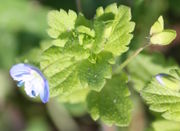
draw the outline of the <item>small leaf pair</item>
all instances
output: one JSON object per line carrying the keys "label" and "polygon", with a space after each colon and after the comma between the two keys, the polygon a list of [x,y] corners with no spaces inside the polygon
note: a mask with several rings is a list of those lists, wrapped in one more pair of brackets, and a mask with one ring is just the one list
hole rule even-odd
{"label": "small leaf pair", "polygon": [[168,29],[164,29],[164,21],[162,16],[160,16],[157,21],[153,24],[150,30],[150,40],[151,44],[166,45],[170,44],[175,38],[176,36],[176,31]]}

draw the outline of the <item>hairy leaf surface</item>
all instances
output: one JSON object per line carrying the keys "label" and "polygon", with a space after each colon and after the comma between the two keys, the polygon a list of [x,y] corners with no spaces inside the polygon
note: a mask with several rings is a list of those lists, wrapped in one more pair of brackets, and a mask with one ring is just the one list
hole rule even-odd
{"label": "hairy leaf surface", "polygon": [[142,89],[141,94],[142,96],[150,106],[150,109],[156,112],[161,112],[164,118],[169,120],[180,121],[180,85],[180,80],[178,75],[178,77],[173,73],[170,74],[172,75],[162,75],[162,74],[158,77],[152,78],[151,82],[144,88]]}
{"label": "hairy leaf surface", "polygon": [[91,91],[88,96],[87,98],[87,102],[88,110],[90,113],[93,119],[96,120],[100,118],[102,121],[110,125],[114,124],[120,126],[126,126],[128,125],[130,121],[130,117],[132,108],[132,104],[130,99],[129,97],[130,93],[127,87],[127,78],[125,74],[120,74],[122,75],[117,75],[113,76],[111,80],[108,81],[103,89],[99,92]]}
{"label": "hairy leaf surface", "polygon": [[134,23],[130,22],[131,16],[130,8],[126,6],[119,6],[118,8],[116,4],[112,4],[103,9],[103,13],[98,15],[98,8],[95,18],[91,20],[86,19],[82,13],[77,15],[74,11],[70,10],[67,12],[61,9],[60,11],[53,11],[49,12],[48,17],[48,21],[49,27],[48,32],[49,36],[53,38],[52,42],[50,47],[46,48],[42,54],[40,65],[43,72],[49,80],[50,88],[50,96],[56,96],[62,94],[70,100],[69,95],[73,92],[87,88],[99,92],[104,86],[106,82],[106,79],[110,79],[112,74],[112,64],[114,64],[115,58],[116,56],[120,56],[123,52],[127,51],[128,49],[127,45],[129,44],[133,34],[129,34],[134,30]]}

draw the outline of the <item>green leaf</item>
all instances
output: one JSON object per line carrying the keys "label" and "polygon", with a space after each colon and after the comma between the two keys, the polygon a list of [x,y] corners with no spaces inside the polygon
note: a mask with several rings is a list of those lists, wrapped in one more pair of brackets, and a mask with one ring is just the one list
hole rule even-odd
{"label": "green leaf", "polygon": [[112,68],[109,63],[108,61],[110,56],[106,53],[105,52],[100,54],[99,55],[96,59],[96,63],[92,63],[88,60],[89,54],[90,53],[82,48],[84,47],[81,46],[76,42],[72,43],[67,43],[64,48],[53,46],[49,48],[42,54],[41,67],[41,68],[48,79],[49,80],[50,88],[50,92],[51,96],[56,96],[62,93],[67,94],[71,93],[75,90],[79,90],[80,89],[89,87],[91,89],[98,91],[102,89],[105,83],[105,78],[110,78],[111,76]]}
{"label": "green leaf", "polygon": [[[105,43],[103,47],[104,50],[110,52],[115,56],[119,56],[120,55],[128,50],[128,47],[127,47],[131,40],[133,36],[134,35],[130,34],[134,29],[135,24],[134,22],[130,22],[131,18],[131,12],[129,7],[121,5],[118,8],[116,4],[112,4],[108,6],[103,10],[102,7],[98,8],[96,12],[97,12],[96,16],[96,20],[98,20],[105,21],[106,25],[106,28],[104,33],[101,33],[106,39]],[[105,36],[104,34],[105,32]]]}
{"label": "green leaf", "polygon": [[160,16],[157,21],[153,24],[150,30],[150,36],[151,34],[150,40],[151,44],[167,45],[171,43],[176,37],[176,31],[168,29],[164,30],[164,23],[163,18],[164,17]]}
{"label": "green leaf", "polygon": [[98,58],[97,59],[95,64],[94,64],[88,61],[89,60],[83,61],[81,62],[79,68],[78,66],[79,78],[80,80],[82,85],[84,86],[89,85],[87,86],[94,90],[99,91],[104,87],[106,80],[105,82],[105,78],[110,79],[111,77],[112,72],[112,68],[111,65],[104,59],[108,59],[104,57],[107,57],[102,55],[106,55],[107,54],[103,54]]}
{"label": "green leaf", "polygon": [[157,21],[153,24],[150,30],[150,35],[152,35],[156,33],[162,32],[164,29],[164,21],[162,16],[160,16]]}
{"label": "green leaf", "polygon": [[84,33],[85,35],[85,33],[90,36],[93,37],[95,36],[95,34],[94,30],[91,30],[91,29],[84,26],[79,26],[78,25],[77,30],[79,33]]}
{"label": "green leaf", "polygon": [[96,10],[96,17],[99,17],[104,14],[104,10],[103,7],[98,7]]}
{"label": "green leaf", "polygon": [[[119,6],[119,9],[116,4],[112,4],[105,8],[103,14],[96,16],[94,20],[88,20],[81,14],[76,15],[76,13],[70,10],[68,13],[63,10],[57,11],[52,11],[48,14],[49,34],[54,39],[51,43],[51,46],[47,48],[42,54],[40,65],[43,72],[49,81],[50,89],[50,96],[58,96],[56,95],[66,96],[63,101],[69,100],[71,102],[71,98],[67,98],[73,93],[87,88],[99,92],[104,86],[106,82],[106,79],[110,79],[112,74],[112,65],[115,61],[115,56],[117,56],[128,50],[127,44],[128,45],[132,37],[131,33],[134,28],[134,23],[130,22],[131,16],[129,7],[123,6]],[[105,16],[110,14],[110,18]]]}
{"label": "green leaf", "polygon": [[92,48],[93,52],[97,54],[101,51],[105,49],[103,48],[106,41],[105,34],[105,24],[101,21],[94,21],[94,26],[95,34],[96,34],[94,42]]}
{"label": "green leaf", "polygon": [[94,120],[100,119],[107,124],[110,125],[114,124],[120,126],[126,126],[129,124],[130,120],[130,116],[132,108],[132,104],[129,98],[130,93],[127,87],[127,78],[125,74],[120,74],[122,75],[117,75],[113,76],[111,80],[107,81],[107,82],[104,88],[99,92],[91,91],[88,96],[87,99],[87,104],[88,110]]}
{"label": "green leaf", "polygon": [[153,126],[154,131],[179,131],[180,129],[180,123],[178,122],[171,121],[165,120],[160,120],[156,121],[152,123],[152,128]]}
{"label": "green leaf", "polygon": [[150,40],[152,44],[167,45],[171,43],[176,37],[176,31],[172,30],[165,30],[161,32],[152,36],[150,39]]}
{"label": "green leaf", "polygon": [[78,91],[78,89],[69,94],[61,94],[59,97],[60,102],[68,103],[75,104],[85,102],[87,94],[88,94],[89,90],[88,88],[82,88],[84,89],[79,89]]}
{"label": "green leaf", "polygon": [[51,36],[53,38],[57,38],[61,33],[72,30],[72,28],[73,30],[75,25],[75,21],[77,17],[77,16],[75,12],[71,10],[68,11],[68,13],[65,11],[61,9],[60,11],[56,11],[54,10],[49,12],[48,15],[48,24],[50,27],[50,29],[48,31],[49,36]]}
{"label": "green leaf", "polygon": [[151,82],[141,91],[141,94],[142,96],[150,106],[150,109],[157,112],[161,112],[163,117],[168,120],[180,121],[180,91],[179,93],[180,87],[179,89],[180,82],[179,77],[175,77],[177,76],[173,74],[169,75],[159,74],[161,75],[156,76],[156,78],[152,78]]}
{"label": "green leaf", "polygon": [[132,83],[133,81],[134,88],[139,92],[155,74],[158,74],[163,72],[165,73],[169,73],[169,70],[172,68],[177,66],[177,65],[173,59],[165,59],[162,54],[154,53],[150,55],[148,54],[140,54],[133,59],[128,65],[128,71],[130,72],[131,78],[130,76]]}
{"label": "green leaf", "polygon": [[77,17],[75,24],[75,27],[82,26],[89,27],[87,28],[92,28],[93,26],[93,22],[90,20],[86,19],[84,15],[80,13]]}
{"label": "green leaf", "polygon": [[49,80],[50,88],[50,92],[51,96],[55,96],[61,93],[68,92],[72,93],[73,89],[79,88],[77,89],[81,88],[81,85],[79,79],[76,79],[78,73],[73,71],[76,69],[77,63],[80,60],[82,60],[88,57],[88,52],[84,51],[80,45],[76,42],[72,42],[74,43],[72,45],[68,43],[64,46],[64,48],[56,46],[52,46],[46,50],[42,53],[41,62],[40,64],[41,68],[48,79]]}

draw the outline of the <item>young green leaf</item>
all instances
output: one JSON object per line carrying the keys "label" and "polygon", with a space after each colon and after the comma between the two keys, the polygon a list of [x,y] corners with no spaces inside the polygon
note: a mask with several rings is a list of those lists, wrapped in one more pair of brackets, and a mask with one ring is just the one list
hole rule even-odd
{"label": "young green leaf", "polygon": [[152,44],[167,45],[171,43],[176,37],[176,31],[172,30],[163,30],[163,31],[154,35],[150,38],[150,40]]}
{"label": "young green leaf", "polygon": [[[112,72],[112,64],[114,64],[115,58],[113,57],[119,55],[128,50],[127,44],[128,45],[132,37],[131,33],[134,28],[134,23],[130,22],[131,16],[129,7],[123,6],[119,6],[119,9],[116,4],[112,4],[105,9],[103,14],[98,17],[96,15],[95,20],[89,20],[84,17],[83,14],[76,15],[76,13],[70,10],[68,13],[63,10],[57,11],[52,11],[48,14],[49,34],[54,39],[51,46],[47,48],[42,54],[40,65],[43,72],[49,80],[50,90],[51,97],[59,95],[63,93],[63,95],[67,96],[76,91],[85,88],[89,88],[95,91],[99,91],[103,88],[105,84],[107,79],[111,78]],[[105,17],[109,14],[114,17]]]}
{"label": "young green leaf", "polygon": [[126,126],[129,124],[130,120],[130,116],[132,108],[132,104],[130,99],[129,97],[130,93],[127,87],[127,78],[125,74],[120,74],[122,75],[117,75],[113,76],[111,80],[107,81],[107,82],[104,88],[99,92],[91,91],[88,96],[87,99],[87,104],[88,110],[94,120],[100,119],[107,124],[110,125],[114,124],[120,126]]}
{"label": "young green leaf", "polygon": [[50,92],[51,96],[55,96],[61,93],[68,92],[66,93],[70,92],[69,93],[73,91],[73,89],[80,88],[81,88],[80,80],[77,77],[78,74],[76,70],[76,72],[73,71],[75,70],[77,66],[77,62],[84,59],[88,58],[89,54],[88,52],[84,51],[80,45],[76,42],[71,42],[73,43],[66,43],[66,44],[63,48],[61,47],[56,46],[52,46],[44,51],[42,54],[40,66],[44,73],[48,78],[50,86]]}
{"label": "young green leaf", "polygon": [[168,29],[164,30],[164,21],[162,16],[160,16],[157,21],[153,24],[150,30],[150,36],[151,34],[150,41],[152,44],[167,45],[169,44],[175,39],[176,35],[176,31]]}
{"label": "young green leaf", "polygon": [[75,27],[82,26],[84,26],[88,28],[92,28],[93,26],[93,21],[91,20],[86,19],[84,15],[81,13],[77,16],[77,18],[75,22]]}
{"label": "young green leaf", "polygon": [[41,68],[46,76],[47,76],[49,81],[50,87],[50,92],[51,96],[56,96],[62,93],[66,94],[67,93],[71,93],[75,90],[77,90],[88,87],[93,90],[100,91],[103,87],[105,83],[105,78],[111,78],[112,67],[110,65],[108,61],[111,57],[112,56],[107,53],[103,53],[99,54],[96,58],[96,62],[95,63],[91,63],[88,57],[89,57],[89,52],[83,49],[82,45],[81,47],[77,42],[73,42],[71,43],[67,43],[64,48],[53,46],[49,48],[45,51],[43,53],[41,63]]}
{"label": "young green leaf", "polygon": [[180,121],[180,85],[180,79],[175,76],[161,74],[159,75],[158,75],[154,78],[151,81],[141,92],[142,97],[143,97],[150,106],[150,109],[157,112],[162,112],[162,116],[166,119],[169,120]]}
{"label": "young green leaf", "polygon": [[96,58],[96,63],[92,63],[87,60],[81,62],[78,68],[79,80],[80,78],[81,83],[83,86],[87,86],[91,89],[96,91],[100,91],[104,86],[106,81],[105,82],[105,78],[110,79],[111,77],[112,72],[112,68],[108,61],[109,60],[108,56],[109,55],[105,53],[103,54],[99,54],[100,56]]}
{"label": "young green leaf", "polygon": [[100,33],[107,39],[105,39],[106,41],[102,45],[101,49],[102,48],[106,51],[111,52],[114,56],[118,56],[127,51],[128,49],[128,47],[127,47],[131,40],[133,36],[134,35],[130,34],[134,29],[135,25],[135,23],[130,21],[131,19],[131,13],[130,8],[126,6],[122,6],[122,5],[118,7],[117,6],[116,4],[112,4],[108,6],[104,9],[104,11],[102,7],[98,8],[96,12],[97,12],[95,19],[95,21],[97,20],[104,21],[106,24],[106,28],[104,33]]}
{"label": "young green leaf", "polygon": [[92,47],[93,51],[93,52],[97,54],[103,50],[105,49],[103,48],[106,41],[105,34],[105,24],[101,21],[94,21],[94,26],[95,34],[96,34],[94,42]]}
{"label": "young green leaf", "polygon": [[160,16],[157,21],[153,24],[150,30],[150,35],[152,35],[163,31],[164,29],[164,21],[162,16]]}
{"label": "young green leaf", "polygon": [[48,31],[49,36],[51,36],[53,38],[57,38],[61,35],[60,34],[71,30],[74,29],[75,23],[75,21],[77,17],[76,13],[70,9],[68,13],[65,11],[61,9],[60,11],[56,11],[54,10],[49,12],[48,17],[48,24],[50,27],[50,29]]}
{"label": "young green leaf", "polygon": [[87,95],[89,91],[89,89],[87,88],[81,88],[83,89],[78,89],[69,94],[61,94],[58,99],[61,101],[59,102],[74,104],[81,103],[85,102]]}

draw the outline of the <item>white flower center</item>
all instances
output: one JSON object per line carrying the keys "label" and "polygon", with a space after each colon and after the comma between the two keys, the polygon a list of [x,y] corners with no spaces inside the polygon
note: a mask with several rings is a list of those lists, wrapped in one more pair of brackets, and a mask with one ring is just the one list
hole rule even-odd
{"label": "white flower center", "polygon": [[44,85],[44,81],[40,74],[35,71],[36,70],[31,70],[31,78],[25,81],[25,90],[28,96],[29,95],[31,97],[35,97],[39,95],[39,93],[43,91]]}

